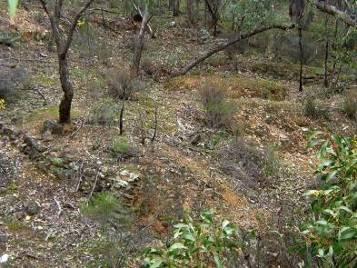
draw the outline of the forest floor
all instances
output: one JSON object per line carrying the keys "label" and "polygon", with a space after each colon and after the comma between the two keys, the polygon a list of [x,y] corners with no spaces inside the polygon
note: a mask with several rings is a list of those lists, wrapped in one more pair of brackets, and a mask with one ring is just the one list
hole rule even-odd
{"label": "forest floor", "polygon": [[[22,91],[18,100],[1,112],[1,120],[8,126],[25,132],[46,147],[51,158],[71,158],[79,166],[92,170],[100,166],[101,170],[110,169],[113,174],[134,174],[140,178],[125,196],[126,204],[134,211],[130,228],[137,250],[165,241],[173,225],[186,214],[197,215],[205,209],[214,209],[219,217],[228,219],[244,229],[256,229],[262,233],[278,228],[282,221],[300,217],[295,212],[305,207],[304,191],[315,185],[314,171],[316,163],[315,152],[307,147],[308,134],[313,130],[348,135],[356,134],[357,122],[347,118],[340,110],[343,96],[339,95],[319,99],[320,104],[329,114],[328,119],[322,118],[312,119],[304,115],[304,102],[307,95],[322,91],[319,83],[308,85],[303,93],[297,93],[297,84],[285,72],[288,67],[294,72],[295,65],[274,63],[252,54],[239,56],[239,70],[234,70],[234,64],[222,52],[209,59],[190,74],[175,78],[169,78],[169,72],[178,68],[209,47],[211,43],[199,44],[196,30],[182,29],[179,22],[174,28],[170,26],[171,18],[163,19],[156,39],[148,39],[143,55],[146,70],[140,74],[144,89],[137,93],[135,100],[126,101],[124,129],[134,153],[132,157],[118,160],[113,158],[109,149],[114,138],[119,136],[118,126],[106,127],[91,124],[87,118],[93,106],[108,96],[105,86],[105,73],[123,68],[131,61],[131,41],[136,33],[128,27],[122,30],[127,22],[123,19],[118,21],[119,27],[115,32],[98,27],[88,36],[78,34],[71,55],[71,75],[75,88],[73,107],[73,123],[63,135],[44,136],[41,132],[44,121],[57,119],[57,106],[62,95],[57,74],[56,53],[49,51],[47,42],[33,39],[37,32],[46,34],[47,20],[39,20],[35,14],[20,10],[21,21],[16,24],[17,30],[32,37],[12,47],[0,46],[0,65],[25,69],[30,76],[32,90]],[[3,134],[0,143],[0,167],[5,170],[0,176],[0,255],[8,254],[10,265],[14,267],[82,267],[95,261],[94,244],[102,239],[101,229],[98,223],[83,216],[80,208],[91,196],[91,191],[77,188],[78,178],[57,178],[51,170],[42,170],[30,159]],[[233,120],[235,135],[226,130],[206,128],[199,90],[208,84],[223,89],[236,108]],[[157,139],[151,143],[156,108],[158,112]],[[5,21],[0,21],[1,31],[14,28]],[[271,164],[272,172],[268,174],[261,170]],[[282,75],[279,79],[273,77],[274,69]],[[143,132],[147,137],[145,145],[141,143]],[[91,189],[93,180],[87,188]]]}

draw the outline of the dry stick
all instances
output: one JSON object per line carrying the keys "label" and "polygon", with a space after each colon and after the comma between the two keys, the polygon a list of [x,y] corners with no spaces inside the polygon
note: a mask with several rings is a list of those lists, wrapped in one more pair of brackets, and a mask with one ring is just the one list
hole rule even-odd
{"label": "dry stick", "polygon": [[79,174],[78,178],[79,177],[75,192],[78,192],[80,187],[80,185],[82,181],[82,174],[83,166],[83,162],[82,162],[80,167],[79,170]]}
{"label": "dry stick", "polygon": [[57,205],[59,211],[58,212],[57,216],[59,217],[60,216],[62,212],[62,208],[59,201],[55,198],[54,199],[54,200]]}
{"label": "dry stick", "polygon": [[152,137],[151,140],[152,144],[154,142],[157,134],[158,117],[158,108],[156,105],[155,109],[154,122],[154,132]]}
{"label": "dry stick", "polygon": [[88,197],[87,204],[87,206],[89,202],[92,197],[94,191],[96,186],[99,175],[99,170],[98,168],[97,172],[93,186],[91,191]]}
{"label": "dry stick", "polygon": [[260,33],[273,29],[280,29],[285,31],[291,29],[292,29],[296,26],[294,25],[270,25],[272,26],[268,26],[256,29],[249,33],[241,34],[231,41],[228,42],[224,44],[218,46],[205,53],[205,54],[194,60],[185,67],[182,70],[172,76],[177,76],[186,74],[188,72],[196,66],[211,56],[240,41],[248,38]]}

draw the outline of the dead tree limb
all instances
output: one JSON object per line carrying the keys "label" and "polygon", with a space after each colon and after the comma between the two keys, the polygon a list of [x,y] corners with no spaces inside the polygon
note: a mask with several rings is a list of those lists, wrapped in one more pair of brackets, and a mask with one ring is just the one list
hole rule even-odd
{"label": "dead tree limb", "polygon": [[[152,28],[149,23],[150,22],[147,22],[146,27],[148,30],[150,34],[151,38],[155,38],[156,37],[154,32]],[[145,13],[144,15],[143,13],[139,7],[133,2],[132,3],[134,8],[140,15],[143,19],[144,20]]]}
{"label": "dead tree limb", "polygon": [[352,27],[356,27],[357,25],[357,20],[352,17],[347,13],[339,9],[332,5],[326,4],[325,1],[316,1],[315,6],[321,11],[337,17],[341,19],[343,22]]}
{"label": "dead tree limb", "polygon": [[273,29],[280,29],[285,31],[291,29],[292,29],[296,26],[294,25],[270,25],[272,26],[268,26],[256,29],[249,33],[240,34],[234,39],[224,44],[219,45],[213,48],[201,56],[194,60],[185,67],[180,71],[173,75],[174,76],[184,75],[196,66],[211,56],[242,40],[246,39],[263,32]]}

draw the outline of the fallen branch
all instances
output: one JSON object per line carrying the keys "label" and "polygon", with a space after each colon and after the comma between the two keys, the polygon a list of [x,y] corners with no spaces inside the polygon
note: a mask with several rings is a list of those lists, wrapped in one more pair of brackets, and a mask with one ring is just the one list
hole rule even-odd
{"label": "fallen branch", "polygon": [[201,56],[190,63],[180,71],[173,75],[174,76],[184,75],[196,66],[211,56],[242,40],[246,39],[263,32],[273,29],[278,29],[286,31],[287,30],[292,29],[296,26],[294,25],[270,25],[272,26],[268,26],[256,29],[249,33],[241,34],[239,35],[234,39],[224,44],[219,45],[205,53]]}
{"label": "fallen branch", "polygon": [[54,199],[54,200],[57,205],[59,211],[58,212],[57,216],[59,217],[60,216],[62,212],[62,208],[59,201],[55,198]]}
{"label": "fallen branch", "polygon": [[87,204],[88,205],[91,198],[92,198],[97,182],[99,175],[99,169],[98,169],[95,179],[94,183],[92,187],[92,189],[88,197]]}
{"label": "fallen branch", "polygon": [[321,11],[331,15],[336,16],[342,20],[345,23],[350,26],[355,27],[357,26],[357,20],[352,17],[347,13],[343,11],[339,10],[339,9],[332,5],[326,4],[324,0],[324,2],[317,1],[315,4],[318,10],[319,9]]}

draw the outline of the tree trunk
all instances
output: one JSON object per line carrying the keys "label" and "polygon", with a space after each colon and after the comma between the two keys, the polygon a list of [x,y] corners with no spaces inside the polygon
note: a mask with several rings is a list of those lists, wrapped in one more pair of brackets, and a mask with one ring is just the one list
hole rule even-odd
{"label": "tree trunk", "polygon": [[61,86],[63,91],[63,95],[59,108],[59,123],[63,124],[66,123],[70,123],[71,117],[71,107],[73,96],[73,87],[69,77],[69,71],[68,67],[67,54],[65,55],[59,55],[58,60],[59,58],[59,71]]}
{"label": "tree trunk", "polygon": [[325,33],[326,37],[325,44],[325,50],[324,67],[324,87],[327,88],[328,88],[329,84],[328,77],[328,65],[329,49],[329,45],[328,28],[327,30],[328,24],[328,18],[326,15],[325,22]]}
{"label": "tree trunk", "polygon": [[300,64],[299,81],[299,91],[303,91],[303,57],[304,59],[303,51],[302,34],[302,29],[300,25],[298,29],[299,38],[299,42],[300,60]]}
{"label": "tree trunk", "polygon": [[142,51],[144,44],[144,39],[145,29],[148,22],[148,14],[147,10],[145,10],[143,18],[141,25],[140,31],[137,38],[135,46],[135,49],[133,59],[133,68],[136,75],[138,75],[139,74]]}
{"label": "tree trunk", "polygon": [[173,8],[172,6],[173,10],[173,16],[179,16],[179,8],[180,4],[179,0],[173,0]]}
{"label": "tree trunk", "polygon": [[240,41],[248,38],[260,33],[273,29],[289,30],[295,27],[294,25],[285,26],[283,25],[273,25],[265,27],[264,27],[253,30],[252,32],[239,35],[234,39],[224,44],[216,46],[201,56],[194,60],[185,67],[181,69],[182,70],[178,72],[174,74],[173,75],[173,76],[184,75],[196,66],[208,58],[216,53],[221,51],[230,46]]}
{"label": "tree trunk", "polygon": [[193,11],[193,0],[187,0],[187,14],[189,22],[191,25],[194,24]]}

